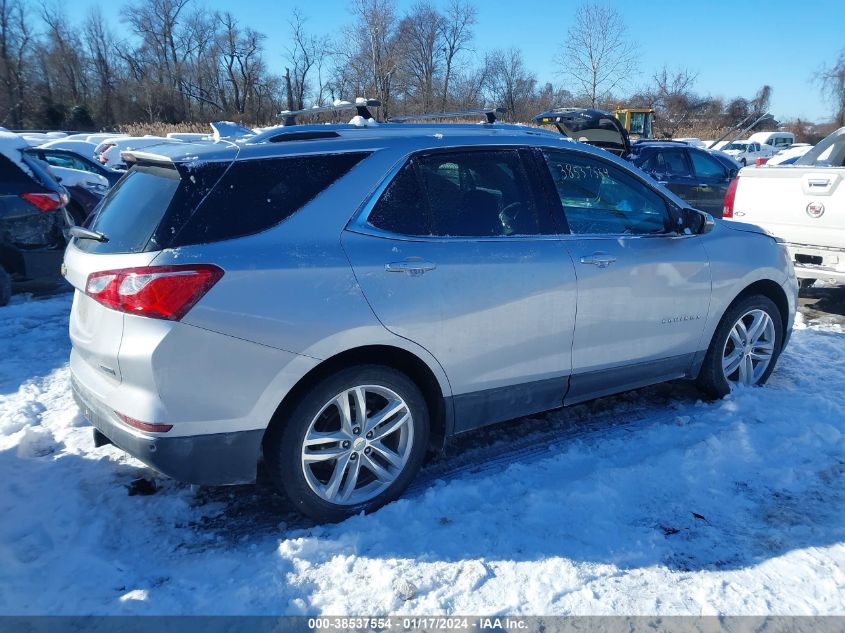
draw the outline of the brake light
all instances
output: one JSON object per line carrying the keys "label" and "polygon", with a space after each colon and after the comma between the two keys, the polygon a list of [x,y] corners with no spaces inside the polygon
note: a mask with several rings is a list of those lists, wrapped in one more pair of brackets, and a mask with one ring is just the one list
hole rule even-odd
{"label": "brake light", "polygon": [[51,193],[23,193],[19,196],[43,212],[55,211],[61,209],[69,200],[67,194]]}
{"label": "brake light", "polygon": [[769,160],[769,158],[767,157],[761,157],[756,159],[756,166],[762,166],[766,164]]}
{"label": "brake light", "polygon": [[733,217],[736,192],[739,180],[738,176],[732,180],[727,189],[724,201],[722,216],[724,218],[731,218]]}
{"label": "brake light", "polygon": [[108,163],[108,159],[105,155],[106,152],[116,145],[110,142],[109,144],[104,145],[101,151],[98,156],[99,162],[104,165]]}
{"label": "brake light", "polygon": [[162,433],[167,432],[172,429],[173,425],[169,424],[149,423],[140,421],[118,412],[115,412],[122,421],[128,425],[143,431],[152,432],[158,432]]}
{"label": "brake light", "polygon": [[89,275],[86,285],[86,294],[109,308],[128,313],[154,318],[179,321],[223,275],[224,271],[217,266],[201,264],[199,265],[152,266],[97,272]]}

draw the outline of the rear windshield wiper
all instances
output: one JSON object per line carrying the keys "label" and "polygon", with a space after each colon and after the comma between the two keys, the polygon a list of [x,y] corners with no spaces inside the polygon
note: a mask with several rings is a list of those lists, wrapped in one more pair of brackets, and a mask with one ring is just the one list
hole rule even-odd
{"label": "rear windshield wiper", "polygon": [[88,239],[100,242],[108,242],[109,238],[102,233],[78,226],[74,226],[69,229],[69,234],[74,237],[81,239]]}

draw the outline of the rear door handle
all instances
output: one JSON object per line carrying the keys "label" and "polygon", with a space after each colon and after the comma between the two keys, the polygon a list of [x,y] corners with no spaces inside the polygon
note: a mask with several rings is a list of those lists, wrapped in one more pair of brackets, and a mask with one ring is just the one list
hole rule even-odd
{"label": "rear door handle", "polygon": [[595,253],[592,255],[586,256],[582,256],[580,260],[582,264],[596,265],[600,268],[605,268],[616,261],[616,257],[602,253]]}
{"label": "rear door handle", "polygon": [[385,265],[385,270],[388,272],[393,272],[406,273],[412,276],[419,276],[428,271],[434,270],[437,266],[433,263],[420,260],[405,260],[407,261],[389,263]]}

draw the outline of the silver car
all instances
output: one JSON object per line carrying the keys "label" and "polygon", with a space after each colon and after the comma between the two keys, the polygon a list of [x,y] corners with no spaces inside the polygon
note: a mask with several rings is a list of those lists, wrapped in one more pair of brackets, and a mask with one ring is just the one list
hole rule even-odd
{"label": "silver car", "polygon": [[439,449],[449,437],[477,427],[667,380],[693,378],[711,396],[725,395],[734,384],[759,385],[768,379],[792,329],[797,295],[796,277],[783,246],[755,226],[723,222],[693,209],[631,165],[602,150],[532,128],[494,124],[387,124],[375,126],[329,125],[276,128],[237,142],[162,145],[130,155],[131,170],[109,194],[89,228],[77,228],[65,256],[65,276],[76,289],[70,323],[72,384],[79,407],[95,427],[95,442],[114,444],[166,475],[187,482],[212,485],[253,482],[260,459],[296,507],[320,521],[335,521],[396,499],[414,477],[429,450]]}

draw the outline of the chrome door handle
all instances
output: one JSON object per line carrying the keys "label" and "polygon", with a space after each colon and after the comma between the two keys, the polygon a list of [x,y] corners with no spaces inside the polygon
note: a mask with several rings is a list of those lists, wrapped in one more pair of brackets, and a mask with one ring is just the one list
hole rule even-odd
{"label": "chrome door handle", "polygon": [[582,264],[596,265],[600,268],[606,268],[612,263],[616,261],[616,257],[602,253],[597,253],[587,256],[582,256],[580,260]]}
{"label": "chrome door handle", "polygon": [[420,260],[405,260],[407,261],[389,263],[385,265],[385,270],[388,272],[403,272],[408,274],[411,276],[418,276],[435,269],[436,265],[433,263]]}

